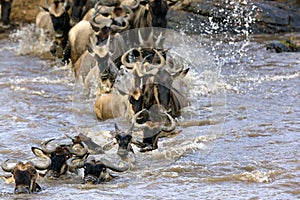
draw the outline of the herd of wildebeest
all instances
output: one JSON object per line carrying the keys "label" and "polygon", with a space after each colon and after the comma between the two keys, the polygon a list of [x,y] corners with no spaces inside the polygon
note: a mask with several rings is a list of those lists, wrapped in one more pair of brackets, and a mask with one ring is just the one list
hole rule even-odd
{"label": "herd of wildebeest", "polygon": [[[71,1],[63,0],[46,0],[44,6],[36,18],[36,27],[46,31],[53,40],[53,44],[50,49],[51,53],[63,62],[71,65],[76,79],[83,80],[86,91],[91,94],[91,87],[96,88],[95,98],[94,109],[95,115],[101,120],[123,117],[129,120],[131,126],[125,131],[119,129],[117,123],[112,133],[113,139],[103,146],[96,144],[93,139],[81,133],[74,137],[66,135],[72,142],[65,144],[57,144],[54,148],[49,145],[54,139],[44,141],[40,147],[32,147],[32,152],[43,162],[29,161],[21,161],[15,164],[8,159],[4,161],[1,166],[5,172],[11,172],[11,176],[6,176],[7,180],[14,181],[15,185],[14,194],[30,194],[42,190],[37,181],[37,176],[44,176],[48,178],[57,179],[68,173],[76,173],[79,168],[84,168],[83,182],[95,184],[110,180],[113,178],[109,171],[123,172],[134,168],[134,157],[133,144],[142,152],[151,151],[158,148],[158,140],[162,137],[174,136],[182,131],[177,129],[176,118],[180,116],[182,108],[190,104],[188,99],[173,82],[181,82],[190,69],[184,67],[183,61],[179,56],[172,54],[169,48],[164,48],[167,21],[166,17],[170,2],[163,0],[76,0]],[[104,154],[115,145],[118,147],[117,154],[120,158],[119,165],[104,158],[98,159],[93,154]],[[139,130],[142,134],[142,140],[135,137],[133,132]]]}

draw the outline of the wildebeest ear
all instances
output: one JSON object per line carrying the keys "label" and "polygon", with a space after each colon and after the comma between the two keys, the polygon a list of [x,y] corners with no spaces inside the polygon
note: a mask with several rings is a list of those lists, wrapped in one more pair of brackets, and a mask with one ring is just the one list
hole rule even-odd
{"label": "wildebeest ear", "polygon": [[5,182],[6,184],[10,184],[14,182],[14,179],[12,174],[8,175],[1,175],[0,178],[2,178]]}
{"label": "wildebeest ear", "polygon": [[43,150],[37,147],[31,147],[32,152],[38,157],[43,157],[41,156],[45,155],[43,151],[41,151]]}
{"label": "wildebeest ear", "polygon": [[184,78],[187,74],[190,68],[186,68],[188,69],[185,69],[180,72],[178,73],[180,74],[176,73],[175,75],[172,76],[176,79],[179,78]]}
{"label": "wildebeest ear", "polygon": [[120,130],[117,124],[115,122],[115,130],[117,133],[121,131]]}
{"label": "wildebeest ear", "polygon": [[181,77],[185,77],[187,74],[190,68],[186,68],[188,69],[184,69],[180,74]]}
{"label": "wildebeest ear", "polygon": [[4,180],[6,184],[10,184],[14,182],[15,180],[12,174],[8,174],[10,175],[1,175],[0,178],[2,178]]}

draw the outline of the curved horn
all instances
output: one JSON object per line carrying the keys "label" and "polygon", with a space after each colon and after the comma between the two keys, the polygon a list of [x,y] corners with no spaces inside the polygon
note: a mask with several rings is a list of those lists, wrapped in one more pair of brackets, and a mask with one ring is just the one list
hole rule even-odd
{"label": "curved horn", "polygon": [[44,160],[46,161],[42,164],[37,162],[31,162],[34,167],[39,170],[43,170],[47,169],[50,165],[51,163],[51,159],[46,155],[45,154],[43,150],[39,148],[35,147],[31,147],[32,152],[38,157],[43,159]]}
{"label": "curved horn", "polygon": [[144,128],[146,125],[146,123],[142,124],[138,124],[137,121],[138,116],[143,112],[148,111],[146,109],[142,109],[142,110],[136,113],[133,117],[131,121],[131,122],[134,126],[135,127],[140,128]]}
{"label": "curved horn", "polygon": [[144,40],[141,33],[141,29],[138,29],[138,40],[141,47],[153,47],[154,44],[155,46],[155,44],[153,40],[154,36],[153,35],[153,30],[150,31],[152,32],[150,32],[147,40]]}
{"label": "curved horn", "polygon": [[140,3],[140,0],[136,0],[136,4],[134,5],[130,5],[130,8],[133,10],[139,7]]}
{"label": "curved horn", "polygon": [[156,68],[161,69],[165,64],[165,59],[160,52],[155,49],[153,49],[155,53],[159,56],[160,62],[161,63],[156,65],[152,64],[147,64],[147,66]]}
{"label": "curved horn", "polygon": [[127,58],[130,52],[131,52],[136,48],[132,48],[130,49],[122,55],[121,59],[121,63],[127,68],[129,69],[133,69],[134,68],[134,64],[129,63],[127,62]]}
{"label": "curved horn", "polygon": [[100,161],[108,168],[114,171],[119,172],[123,172],[129,169],[130,168],[129,164],[123,161],[120,161],[118,165],[119,166],[116,166],[111,162],[104,158],[103,157]]}
{"label": "curved horn", "polygon": [[162,126],[162,131],[169,132],[173,131],[176,127],[176,122],[174,118],[169,114],[166,112],[165,113],[167,117],[168,117],[171,122],[171,125],[169,126]]}
{"label": "curved horn", "polygon": [[51,139],[49,140],[48,140],[42,143],[41,147],[44,153],[51,153],[55,151],[55,148],[49,149],[47,147],[48,143],[49,143],[54,140],[56,139]]}
{"label": "curved horn", "polygon": [[99,1],[94,5],[94,9],[96,9],[96,11],[99,6],[100,5],[101,7],[100,3],[103,1]]}
{"label": "curved horn", "polygon": [[120,32],[118,31],[127,30],[125,29],[129,28],[129,21],[125,18],[121,17],[123,18],[117,17],[119,18],[115,18],[115,20],[117,20],[122,19],[125,24],[124,26],[115,25],[111,25],[111,29],[115,32]]}
{"label": "curved horn", "polygon": [[[79,159],[75,157],[71,158],[66,161],[66,163],[69,167],[74,169],[83,168],[84,166],[84,164],[87,158],[88,154],[85,155],[87,156],[82,157],[84,158]],[[77,162],[74,162],[75,161]]]}
{"label": "curved horn", "polygon": [[[174,58],[170,58],[172,59],[168,60],[168,62],[166,70],[168,73],[173,74],[178,73],[182,71],[184,67],[183,63],[182,58],[177,59],[178,62],[176,62]],[[180,67],[176,67],[177,64]]]}
{"label": "curved horn", "polygon": [[124,9],[128,12],[126,19],[130,22],[134,19],[134,13],[131,8],[125,5],[123,5]]}
{"label": "curved horn", "polygon": [[111,26],[113,22],[112,19],[108,18],[101,19],[98,21],[96,21],[96,18],[97,16],[93,17],[92,17],[90,21],[90,23],[91,25],[100,29],[102,29],[104,27],[109,27]]}
{"label": "curved horn", "polygon": [[3,161],[1,165],[1,169],[2,167],[3,171],[8,172],[12,172],[12,171],[16,165],[17,164],[10,166],[9,167],[7,163],[9,159],[8,159],[4,161]]}
{"label": "curved horn", "polygon": [[75,151],[73,148],[74,144],[70,150],[70,154],[71,153],[79,157],[81,157],[87,154],[88,152],[88,148],[86,144],[82,142],[79,144],[84,148],[80,148],[79,150],[76,149]]}
{"label": "curved horn", "polygon": [[46,157],[42,157],[44,158],[46,162],[42,163],[42,164],[37,162],[31,161],[32,165],[38,170],[44,170],[48,168],[51,164],[51,159],[49,157],[45,156]]}
{"label": "curved horn", "polygon": [[147,55],[147,56],[143,58],[142,63],[141,61],[138,68],[137,66],[137,74],[139,77],[143,77],[145,75],[154,75],[158,72],[159,68],[154,68],[148,71],[147,70],[146,68],[150,65],[149,64],[148,62],[144,64],[144,61],[151,55]]}

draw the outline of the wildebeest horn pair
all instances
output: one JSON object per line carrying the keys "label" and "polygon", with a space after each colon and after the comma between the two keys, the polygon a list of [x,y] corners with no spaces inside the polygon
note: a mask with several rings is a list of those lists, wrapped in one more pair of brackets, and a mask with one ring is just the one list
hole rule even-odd
{"label": "wildebeest horn pair", "polygon": [[15,187],[14,192],[16,194],[30,194],[34,192],[37,192],[41,190],[41,188],[36,182],[38,175],[37,169],[46,169],[50,163],[48,158],[47,163],[46,161],[44,165],[37,164],[30,161],[26,162],[20,162],[20,161],[13,165],[9,166],[7,164],[9,160],[5,160],[2,164],[1,166],[4,171],[9,172],[13,175],[9,176],[12,177],[15,183]]}
{"label": "wildebeest horn pair", "polygon": [[[88,152],[88,148],[87,147],[84,143],[80,143],[80,145],[79,146],[82,146],[78,148],[78,146],[77,147],[75,142],[75,144],[73,143],[74,144],[70,147],[68,147],[68,149],[70,153],[80,157],[84,155]],[[50,154],[51,153],[56,151],[56,147],[54,147],[50,149],[48,146],[48,144],[52,141],[56,139],[51,139],[49,140],[48,140],[42,143],[41,147],[44,153]],[[71,137],[72,141],[74,140]]]}
{"label": "wildebeest horn pair", "polygon": [[[51,163],[51,162],[50,158],[44,156],[45,162],[43,163],[35,162],[31,161],[27,161],[30,162],[32,166],[33,166],[38,170],[43,170],[47,169],[47,168]],[[8,159],[4,161],[3,161],[1,165],[1,168],[6,172],[12,172],[14,168],[15,168],[17,164],[8,164],[9,159]]]}
{"label": "wildebeest horn pair", "polygon": [[[159,69],[161,69],[165,64],[165,59],[160,52],[155,49],[153,49],[154,53],[157,55],[158,55],[160,62],[159,64],[152,64],[148,62],[145,62],[146,60],[150,55],[143,57],[145,58],[141,58],[142,56],[142,50],[136,48],[132,48],[130,49],[122,55],[121,60],[122,63],[126,68],[131,69],[136,69],[140,76],[151,74],[151,75],[155,75]],[[132,53],[134,51],[139,53],[138,59],[142,59],[139,63],[137,62],[133,63],[129,63],[127,60],[128,57],[130,53]],[[139,64],[138,65],[138,66],[135,65]]]}
{"label": "wildebeest horn pair", "polygon": [[[166,112],[163,112],[167,117],[170,123],[170,125],[168,126],[163,125],[161,126],[161,130],[165,132],[169,132],[173,131],[176,127],[176,122],[174,118],[169,114],[165,111]],[[147,125],[148,127],[147,122],[142,124],[138,123],[137,120],[140,116],[141,114],[145,115],[145,113],[149,112],[148,110],[144,109],[136,113],[132,119],[132,125],[133,123],[135,127],[140,128],[145,128]]]}

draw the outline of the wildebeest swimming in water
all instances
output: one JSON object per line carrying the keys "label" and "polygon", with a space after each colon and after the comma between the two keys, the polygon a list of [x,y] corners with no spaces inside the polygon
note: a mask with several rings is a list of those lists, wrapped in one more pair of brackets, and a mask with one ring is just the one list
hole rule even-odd
{"label": "wildebeest swimming in water", "polygon": [[123,172],[129,169],[129,167],[126,163],[122,163],[121,166],[117,166],[110,161],[106,159],[102,158],[103,159],[97,160],[94,156],[90,156],[86,158],[72,158],[67,161],[68,166],[72,168],[77,169],[84,168],[83,183],[90,184],[97,184],[108,181],[112,180],[114,177],[108,170],[108,169],[116,172]]}
{"label": "wildebeest swimming in water", "polygon": [[39,192],[41,189],[40,185],[37,183],[37,179],[39,175],[37,170],[43,170],[47,169],[50,165],[51,161],[48,157],[44,157],[45,162],[42,164],[29,161],[25,162],[20,161],[13,165],[9,165],[7,160],[3,161],[2,166],[1,164],[2,169],[6,172],[10,172],[12,174],[9,176],[4,178],[8,179],[8,178],[15,182],[15,186],[14,191],[15,194],[31,194],[37,192]]}
{"label": "wildebeest swimming in water", "polygon": [[70,56],[70,52],[64,51],[68,43],[68,33],[71,27],[70,24],[70,19],[68,11],[70,7],[67,0],[62,1],[58,0],[55,0],[49,4],[47,0],[45,2],[45,7],[40,7],[40,11],[36,17],[36,27],[43,29],[48,32],[50,36],[53,36],[53,44],[50,49],[50,52],[55,56],[63,58],[63,61],[67,61]]}
{"label": "wildebeest swimming in water", "polygon": [[53,148],[49,148],[48,145],[50,142],[54,140],[55,139],[52,139],[48,140],[43,143],[41,148],[36,147],[32,147],[32,152],[38,157],[47,157],[51,160],[51,164],[47,167],[47,170],[45,176],[50,179],[57,179],[64,175],[67,175],[68,172],[72,172],[76,173],[77,172],[73,169],[69,168],[66,162],[68,159],[74,156],[81,158],[85,156],[88,152],[88,148],[87,147],[84,143],[62,144],[59,145]]}

